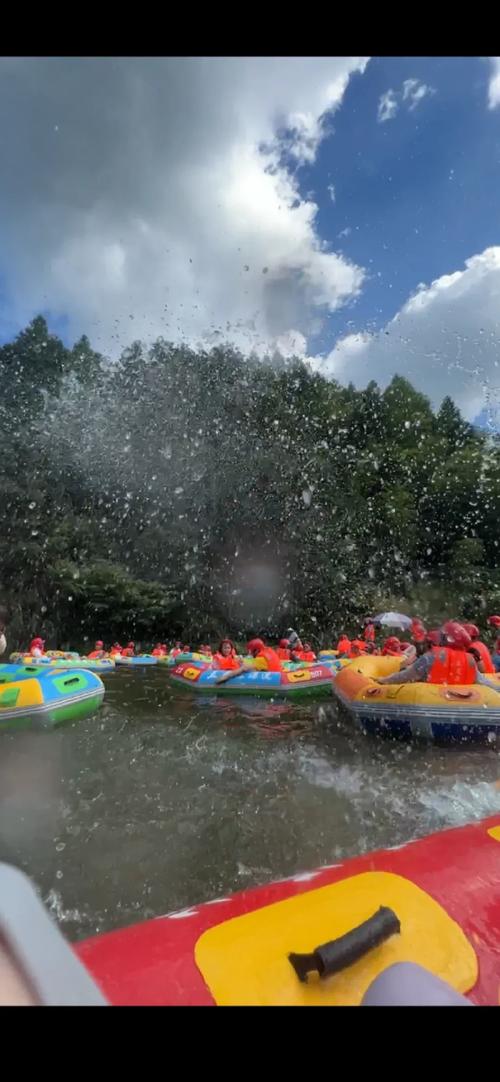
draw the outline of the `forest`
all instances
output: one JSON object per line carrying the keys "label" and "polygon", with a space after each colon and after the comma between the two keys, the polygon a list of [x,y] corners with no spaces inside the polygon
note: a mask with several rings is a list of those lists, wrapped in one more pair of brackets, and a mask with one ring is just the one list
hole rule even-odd
{"label": "forest", "polygon": [[86,336],[69,349],[40,315],[13,341],[0,346],[0,417],[3,442],[1,461],[0,602],[8,611],[10,648],[26,644],[33,633],[43,634],[49,644],[83,646],[90,638],[132,636],[138,643],[181,636],[192,643],[227,632],[236,637],[256,632],[275,635],[291,624],[318,645],[327,643],[342,630],[355,630],[365,615],[393,606],[433,622],[449,615],[477,620],[500,608],[499,530],[500,512],[500,437],[477,429],[465,421],[449,396],[435,412],[429,399],[398,374],[384,391],[373,381],[362,391],[321,376],[299,359],[241,354],[230,345],[197,350],[159,338],[149,347],[136,340],[113,361],[97,353]]}

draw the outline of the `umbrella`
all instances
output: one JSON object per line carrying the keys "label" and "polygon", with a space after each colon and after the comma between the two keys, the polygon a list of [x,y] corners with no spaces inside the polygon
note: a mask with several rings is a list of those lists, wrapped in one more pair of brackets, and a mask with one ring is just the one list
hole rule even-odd
{"label": "umbrella", "polygon": [[406,629],[411,627],[412,621],[409,617],[403,614],[394,612],[386,612],[373,617],[373,623],[385,626]]}

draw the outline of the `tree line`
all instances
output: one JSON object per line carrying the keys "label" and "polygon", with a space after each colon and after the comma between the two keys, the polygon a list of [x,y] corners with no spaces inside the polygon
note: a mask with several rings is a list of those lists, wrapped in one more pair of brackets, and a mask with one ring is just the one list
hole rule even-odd
{"label": "tree line", "polygon": [[69,349],[39,315],[15,340],[0,347],[0,421],[4,440],[0,469],[0,600],[9,612],[10,643],[15,646],[41,631],[53,642],[83,646],[88,637],[185,638],[194,642],[225,633],[241,636],[254,631],[274,635],[291,624],[319,645],[345,629],[354,631],[365,614],[396,605],[433,622],[449,614],[476,620],[500,608],[500,440],[467,424],[449,396],[435,412],[428,398],[397,375],[383,392],[373,380],[363,391],[327,379],[296,358],[244,356],[230,345],[197,350],[159,338],[151,347],[135,341],[113,362],[96,352],[85,335]]}

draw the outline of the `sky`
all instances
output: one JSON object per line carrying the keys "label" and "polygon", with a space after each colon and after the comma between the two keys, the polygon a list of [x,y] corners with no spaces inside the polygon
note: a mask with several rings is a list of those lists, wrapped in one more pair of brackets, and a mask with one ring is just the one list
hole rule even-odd
{"label": "sky", "polygon": [[70,343],[85,332],[95,347],[114,358],[134,339],[159,336],[205,346],[232,340],[240,349],[301,354],[315,370],[361,387],[374,378],[383,388],[396,371],[408,378],[437,404],[450,393],[470,420],[496,418],[500,395],[500,58],[245,57],[241,58],[0,58],[0,341],[8,340],[41,311],[52,329]]}

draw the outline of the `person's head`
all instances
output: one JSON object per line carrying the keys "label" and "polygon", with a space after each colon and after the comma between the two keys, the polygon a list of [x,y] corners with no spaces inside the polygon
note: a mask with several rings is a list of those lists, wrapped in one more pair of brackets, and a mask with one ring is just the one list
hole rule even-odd
{"label": "person's head", "polygon": [[500,629],[500,616],[498,615],[493,615],[489,617],[487,621],[489,625],[496,629]]}
{"label": "person's head", "polygon": [[95,649],[103,649],[104,645],[103,641],[101,640],[97,640],[95,644]]}
{"label": "person's head", "polygon": [[307,642],[305,642],[303,648],[305,651],[312,652],[312,647],[311,643]]}
{"label": "person's head", "polygon": [[45,645],[45,641],[40,637],[36,637],[32,640],[31,645],[31,647],[35,648],[39,648],[41,649]]}
{"label": "person's head", "polygon": [[162,644],[159,642],[158,641],[155,645],[155,649],[160,650],[162,649]]}
{"label": "person's head", "polygon": [[260,651],[264,648],[265,644],[263,640],[259,638],[254,638],[248,642],[247,647],[247,653],[254,657],[257,656]]}
{"label": "person's head", "polygon": [[401,652],[401,644],[399,639],[395,636],[389,636],[385,641],[383,647],[383,653],[390,656],[398,656]]}
{"label": "person's head", "polygon": [[132,641],[127,643],[127,649],[132,649],[132,651],[135,647],[134,641],[133,643]]}
{"label": "person's head", "polygon": [[465,623],[462,625],[472,640],[479,639],[480,635],[479,628],[475,625],[471,623]]}
{"label": "person's head", "polygon": [[235,648],[233,642],[229,639],[224,639],[220,641],[218,652],[224,657],[229,657],[236,653]]}
{"label": "person's head", "polygon": [[365,646],[365,652],[368,654],[372,654],[374,653],[376,648],[374,642],[367,642]]}
{"label": "person's head", "polygon": [[279,648],[284,649],[289,649],[290,644],[288,639],[286,638],[282,638],[279,642]]}
{"label": "person's head", "polygon": [[471,644],[471,637],[463,626],[456,621],[448,621],[442,626],[443,640],[443,645],[452,649],[459,649],[466,650]]}

